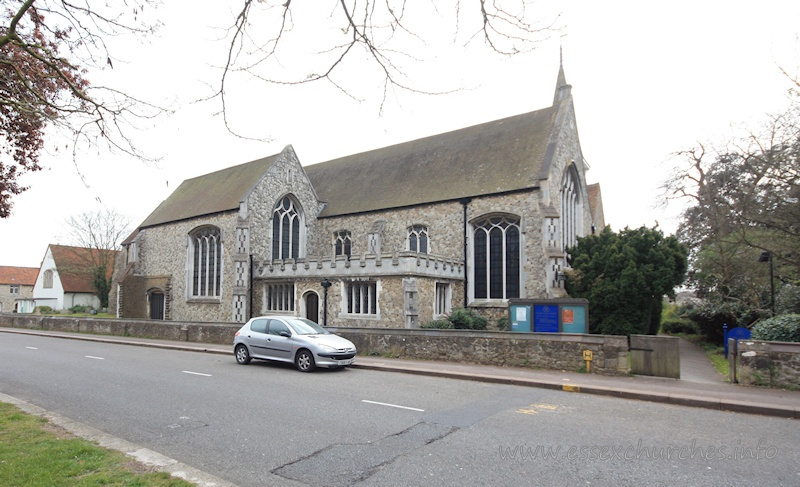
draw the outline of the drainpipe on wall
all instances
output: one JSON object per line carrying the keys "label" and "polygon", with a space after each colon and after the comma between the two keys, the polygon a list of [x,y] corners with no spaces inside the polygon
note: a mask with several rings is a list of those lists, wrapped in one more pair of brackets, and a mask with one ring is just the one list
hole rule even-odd
{"label": "drainpipe on wall", "polygon": [[248,257],[249,261],[249,275],[248,298],[248,320],[253,317],[253,285],[254,281],[253,274],[254,276],[253,261],[253,257],[250,253]]}
{"label": "drainpipe on wall", "polygon": [[463,236],[463,250],[464,272],[464,288],[463,307],[466,308],[468,304],[468,281],[467,258],[468,229],[467,214],[467,206],[472,200],[472,198],[463,198],[459,200],[463,208],[463,227],[464,231]]}

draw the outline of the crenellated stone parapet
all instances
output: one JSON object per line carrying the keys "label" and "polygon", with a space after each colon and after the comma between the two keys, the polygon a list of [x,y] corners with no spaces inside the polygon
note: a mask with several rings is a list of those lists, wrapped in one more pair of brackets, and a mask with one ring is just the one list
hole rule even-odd
{"label": "crenellated stone parapet", "polygon": [[402,252],[375,254],[366,254],[348,258],[344,256],[330,257],[276,260],[264,262],[254,262],[254,279],[286,279],[334,277],[341,278],[379,278],[383,276],[416,276],[455,280],[463,280],[465,271],[463,262],[434,255],[406,251]]}

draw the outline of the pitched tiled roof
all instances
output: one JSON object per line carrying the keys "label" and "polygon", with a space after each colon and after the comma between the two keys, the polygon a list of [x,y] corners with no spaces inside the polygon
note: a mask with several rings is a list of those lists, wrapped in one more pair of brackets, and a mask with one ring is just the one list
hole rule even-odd
{"label": "pitched tiled roof", "polygon": [[503,119],[304,167],[319,197],[327,206],[320,216],[324,217],[415,205],[539,187],[539,181],[547,177],[544,162],[558,107],[550,107],[544,109]]}
{"label": "pitched tiled roof", "polygon": [[35,285],[39,269],[38,268],[24,267],[0,266],[0,284],[14,284],[31,286]]}
{"label": "pitched tiled roof", "polygon": [[248,190],[254,185],[273,163],[278,155],[273,155],[261,159],[231,167],[190,179],[186,180],[146,218],[140,227],[144,227],[227,211],[238,210],[240,202]]}
{"label": "pitched tiled roof", "polygon": [[[523,114],[304,167],[318,196],[326,205],[321,217],[395,208],[538,187],[539,181],[547,177],[546,155],[557,112],[556,106]],[[140,228],[221,212],[237,210],[244,196],[278,158],[277,154],[268,157],[222,170],[185,181],[145,219]],[[130,242],[135,235],[135,231],[124,243]]]}
{"label": "pitched tiled roof", "polygon": [[56,245],[49,245],[64,292],[71,292],[92,293],[96,292],[91,277],[91,267],[105,261],[107,265],[107,278],[110,278],[113,272],[117,251],[111,250],[90,249],[79,247]]}

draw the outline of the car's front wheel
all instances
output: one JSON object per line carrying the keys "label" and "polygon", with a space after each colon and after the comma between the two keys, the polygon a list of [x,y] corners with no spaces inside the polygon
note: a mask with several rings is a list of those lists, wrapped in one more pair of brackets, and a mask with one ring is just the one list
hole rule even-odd
{"label": "car's front wheel", "polygon": [[297,352],[295,359],[295,364],[297,369],[302,372],[309,372],[313,371],[316,367],[315,362],[313,355],[310,351],[304,349]]}
{"label": "car's front wheel", "polygon": [[250,363],[251,357],[248,350],[246,346],[242,344],[238,344],[235,349],[235,355],[237,363],[241,365],[246,365]]}

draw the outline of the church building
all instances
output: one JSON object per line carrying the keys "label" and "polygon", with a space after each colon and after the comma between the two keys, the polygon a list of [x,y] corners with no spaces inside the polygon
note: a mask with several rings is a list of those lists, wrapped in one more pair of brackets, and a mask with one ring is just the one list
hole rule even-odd
{"label": "church building", "polygon": [[561,66],[551,107],[304,167],[290,144],[277,154],[184,181],[123,243],[125,257],[119,268],[118,309],[119,317],[182,321],[241,323],[253,316],[275,313],[303,316],[328,326],[413,328],[448,315],[454,308],[467,307],[493,320],[507,313],[508,299],[564,297],[563,269],[566,265],[565,249],[605,226],[599,185],[586,185],[587,166],[580,147],[572,96]]}

